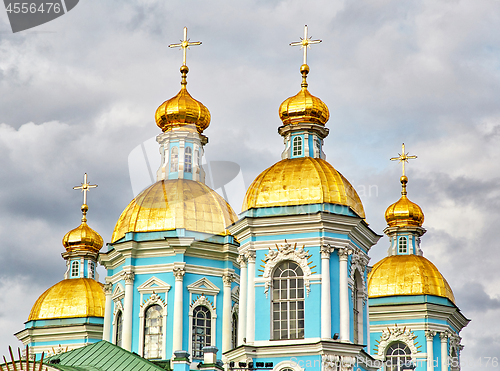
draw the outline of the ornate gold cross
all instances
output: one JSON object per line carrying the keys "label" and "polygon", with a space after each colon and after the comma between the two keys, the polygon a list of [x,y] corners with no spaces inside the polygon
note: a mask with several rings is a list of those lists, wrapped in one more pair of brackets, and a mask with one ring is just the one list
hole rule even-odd
{"label": "ornate gold cross", "polygon": [[402,175],[405,176],[405,163],[408,163],[408,160],[411,159],[416,159],[417,157],[416,155],[408,156],[409,152],[407,153],[405,153],[405,145],[403,142],[402,147],[402,153],[397,155],[399,155],[399,157],[396,157],[389,159],[393,161],[400,161],[398,162],[402,163]]}
{"label": "ornate gold cross", "polygon": [[306,24],[304,27],[304,38],[299,38],[302,40],[298,42],[294,42],[290,43],[290,46],[298,46],[300,45],[303,50],[303,64],[307,64],[307,49],[311,47],[309,46],[312,44],[317,44],[322,42],[322,40],[314,40],[310,39],[313,37],[308,37],[308,28]]}
{"label": "ornate gold cross", "polygon": [[88,183],[87,182],[87,173],[85,173],[84,178],[84,182],[80,185],[82,186],[76,186],[72,188],[75,189],[81,189],[81,193],[82,191],[84,193],[83,204],[86,205],[87,203],[87,193],[91,188],[95,188],[98,186],[96,185],[91,185]]}
{"label": "ornate gold cross", "polygon": [[183,53],[183,64],[185,67],[186,63],[186,59],[187,49],[189,49],[189,46],[193,46],[200,45],[203,43],[199,41],[195,42],[190,42],[188,38],[187,37],[187,27],[184,27],[184,36],[182,41],[181,39],[181,43],[167,45],[171,48],[175,48],[178,47],[182,49]]}

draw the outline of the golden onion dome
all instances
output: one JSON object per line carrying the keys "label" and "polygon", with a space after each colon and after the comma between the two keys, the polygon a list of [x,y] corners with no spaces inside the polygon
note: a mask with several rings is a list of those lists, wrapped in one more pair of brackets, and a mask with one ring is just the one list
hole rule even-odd
{"label": "golden onion dome", "polygon": [[86,278],[78,278],[74,279],[66,279],[56,284],[44,292],[37,300],[33,306],[29,315],[28,321],[35,320],[40,320],[81,317],[104,317],[105,301],[105,296],[102,285],[98,282],[92,279]]}
{"label": "golden onion dome", "polygon": [[288,98],[280,105],[279,112],[280,118],[285,126],[286,125],[304,123],[311,123],[325,125],[329,118],[329,110],[325,103],[318,98],[312,95],[307,89],[306,77],[309,71],[308,65],[304,64],[301,67],[301,72],[303,76],[303,80],[301,86],[301,90],[294,96]]}
{"label": "golden onion dome", "polygon": [[209,110],[200,102],[194,99],[188,92],[186,87],[187,83],[186,76],[189,70],[187,66],[183,65],[181,69],[182,76],[181,89],[177,95],[161,104],[157,109],[155,115],[156,124],[161,128],[163,132],[179,127],[189,127],[196,128],[200,134],[209,126],[211,118]]}
{"label": "golden onion dome", "polygon": [[222,197],[203,183],[185,179],[171,179],[158,181],[143,191],[135,198],[129,204],[122,213],[116,224],[110,242],[115,242],[125,236],[126,232],[147,232],[171,230],[181,228],[193,231],[222,235],[226,234],[226,227],[238,219],[231,207]]}
{"label": "golden onion dome", "polygon": [[325,160],[319,158],[303,157],[305,158],[285,159],[264,170],[251,184],[246,193],[243,204],[243,211],[253,208],[296,205],[325,203],[338,204],[348,206],[361,218],[365,218],[364,208],[358,195],[348,180],[344,177]]}
{"label": "golden onion dome", "polygon": [[412,255],[394,255],[387,257],[376,263],[368,277],[368,294],[370,298],[400,295],[432,295],[447,298],[454,303],[455,299],[451,288],[446,280],[432,262],[422,256]]}
{"label": "golden onion dome", "polygon": [[84,214],[81,225],[74,229],[68,232],[63,238],[62,242],[67,251],[82,250],[87,250],[92,251],[97,253],[102,248],[103,244],[103,240],[101,236],[95,231],[87,225],[86,220],[86,211],[88,210],[88,206],[84,204],[82,207],[82,211]]}
{"label": "golden onion dome", "polygon": [[385,213],[385,218],[390,228],[391,227],[416,226],[421,227],[424,221],[424,215],[421,207],[407,198],[406,185],[408,181],[407,177],[403,175],[400,180],[402,184],[402,196],[398,201],[388,207]]}

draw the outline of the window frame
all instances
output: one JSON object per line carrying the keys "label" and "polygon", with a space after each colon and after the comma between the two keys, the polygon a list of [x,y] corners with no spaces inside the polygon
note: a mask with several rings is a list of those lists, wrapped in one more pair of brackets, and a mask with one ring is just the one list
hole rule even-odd
{"label": "window frame", "polygon": [[[80,277],[80,262],[77,260],[73,260],[71,263],[71,267],[70,276],[71,278],[75,278]],[[75,273],[76,271],[76,275]]]}
{"label": "window frame", "polygon": [[[401,358],[404,358],[405,362],[412,361],[412,353],[410,347],[405,342],[401,341],[396,341],[389,344],[386,348],[384,352],[384,358],[385,362],[384,371],[402,371],[401,362]],[[404,357],[399,357],[403,354],[398,354],[394,355],[394,353],[388,356],[388,352],[395,346],[403,346],[403,348],[394,348],[392,352],[396,351],[401,350],[405,352]],[[397,359],[397,364],[393,366],[392,361],[389,365],[389,357],[392,359]]]}
{"label": "window frame", "polygon": [[[304,282],[304,272],[300,265],[296,262],[292,260],[283,260],[274,267],[271,277],[272,286],[271,295],[271,340],[305,339],[305,296],[306,288]],[[283,299],[283,290],[285,290],[285,296]],[[286,323],[286,329],[281,326]],[[290,272],[296,273],[291,277]],[[291,265],[293,265],[294,269],[290,269]]]}
{"label": "window frame", "polygon": [[[144,359],[163,359],[163,350],[165,341],[164,336],[164,327],[163,310],[162,306],[157,303],[149,305],[146,309],[145,308],[143,322],[144,320],[143,346],[142,352]],[[149,357],[146,351],[147,347],[152,343],[147,342],[148,337],[153,337],[158,336],[159,341],[151,341],[155,344],[158,344],[158,348],[156,351],[156,357]],[[148,320],[153,320],[151,319],[156,319],[160,323],[156,327],[160,328],[156,333],[148,334],[148,329],[155,326],[148,326]],[[153,307],[160,316],[156,318],[148,318],[148,314],[152,313]]]}
{"label": "window frame", "polygon": [[[193,308],[191,326],[191,353],[193,359],[203,359],[204,356],[202,348],[206,346],[211,346],[213,342],[213,338],[215,335],[212,330],[212,311],[208,306],[200,304]],[[198,326],[199,326],[205,330],[202,336],[203,338],[203,342],[196,339]],[[205,316],[204,318],[198,318],[197,315],[200,311],[204,310]],[[205,322],[201,327],[198,323],[198,320]],[[197,349],[197,343],[202,345],[200,349]]]}
{"label": "window frame", "polygon": [[303,140],[302,136],[298,135],[292,138],[292,157],[298,157],[303,156]]}
{"label": "window frame", "polygon": [[192,151],[191,147],[187,146],[186,148],[185,146],[184,161],[184,172],[188,173],[192,173],[192,167],[193,163],[192,160],[193,158]]}
{"label": "window frame", "polygon": [[398,254],[408,254],[408,240],[406,236],[402,236],[398,237]]}
{"label": "window frame", "polygon": [[179,152],[179,148],[176,146],[172,146],[171,150],[170,151],[170,172],[178,172],[178,164]]}

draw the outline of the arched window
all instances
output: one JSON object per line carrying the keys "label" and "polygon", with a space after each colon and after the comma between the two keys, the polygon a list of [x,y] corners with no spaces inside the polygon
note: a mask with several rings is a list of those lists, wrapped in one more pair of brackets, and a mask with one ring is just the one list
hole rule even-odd
{"label": "arched window", "polygon": [[94,280],[95,276],[95,263],[91,261],[89,265],[89,278],[93,278]]}
{"label": "arched window", "polygon": [[71,277],[79,277],[79,262],[77,261],[73,261],[71,267]]}
{"label": "arched window", "polygon": [[304,338],[304,289],[303,270],[295,263],[290,261],[286,261],[279,264],[275,269],[273,273],[272,310],[273,334],[273,339],[295,339]]}
{"label": "arched window", "polygon": [[206,307],[201,305],[196,307],[193,311],[192,336],[192,346],[193,358],[203,358],[203,347],[211,345],[211,314],[210,310]]}
{"label": "arched window", "polygon": [[398,252],[401,254],[406,254],[407,252],[407,238],[405,237],[399,237],[398,242]]}
{"label": "arched window", "polygon": [[185,150],[185,162],[184,171],[190,173],[192,172],[192,151],[191,147],[186,147]]}
{"label": "arched window", "polygon": [[238,327],[238,317],[236,313],[233,313],[232,318],[232,348],[236,348],[237,346],[238,340],[238,331],[237,333]]}
{"label": "arched window", "polygon": [[316,139],[315,142],[317,154],[318,158],[321,158],[321,143],[320,139]]}
{"label": "arched window", "polygon": [[147,309],[145,313],[144,334],[144,358],[149,359],[155,359],[162,358],[163,338],[163,328],[162,307],[157,304],[151,306]]}
{"label": "arched window", "polygon": [[121,347],[122,345],[123,324],[123,316],[121,311],[120,310],[117,314],[116,318],[115,327],[115,343],[116,345]]}
{"label": "arched window", "polygon": [[405,343],[401,342],[397,342],[392,344],[387,348],[386,353],[386,371],[403,371],[403,364],[411,361],[411,352],[409,348]]}
{"label": "arched window", "polygon": [[171,150],[170,163],[170,172],[177,172],[178,170],[178,147],[173,146]]}
{"label": "arched window", "polygon": [[362,285],[362,277],[359,271],[356,269],[354,276],[353,299],[353,341],[356,345],[362,342],[363,330],[363,308]]}
{"label": "arched window", "polygon": [[301,156],[302,154],[302,137],[298,136],[295,136],[293,139],[293,156]]}

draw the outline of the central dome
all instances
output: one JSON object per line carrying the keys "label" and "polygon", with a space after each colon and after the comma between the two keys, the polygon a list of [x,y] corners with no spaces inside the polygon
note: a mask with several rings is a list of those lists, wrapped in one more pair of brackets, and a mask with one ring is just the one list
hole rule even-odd
{"label": "central dome", "polygon": [[432,262],[422,256],[412,255],[394,255],[387,257],[375,264],[368,278],[368,294],[370,298],[401,295],[432,295],[447,298],[454,303],[455,299],[451,288],[445,279]]}
{"label": "central dome", "polygon": [[147,232],[171,230],[182,228],[188,230],[207,233],[225,235],[226,227],[236,221],[237,217],[229,204],[218,194],[203,183],[185,179],[160,180],[143,191],[132,200],[122,213],[116,225],[111,239],[112,243],[124,237],[127,232]]}
{"label": "central dome", "polygon": [[56,284],[44,292],[37,300],[33,306],[27,321],[36,320],[87,317],[104,317],[105,301],[105,295],[101,284],[93,279],[85,278],[78,278],[74,279],[66,279]]}
{"label": "central dome", "polygon": [[243,211],[253,208],[296,205],[325,203],[338,204],[348,206],[361,218],[365,218],[364,208],[358,195],[348,180],[344,177],[325,160],[319,158],[303,157],[305,158],[285,159],[275,164],[261,173],[248,188],[243,205]]}

